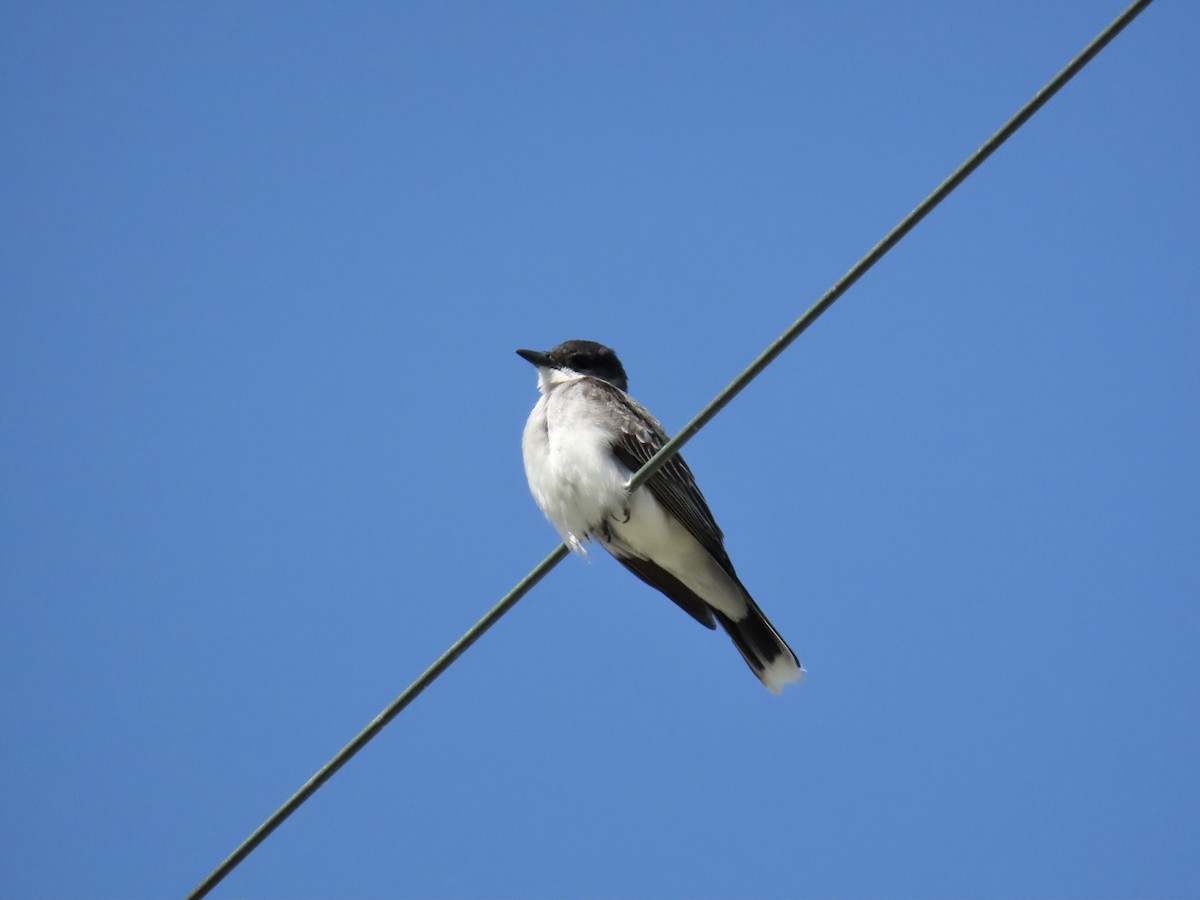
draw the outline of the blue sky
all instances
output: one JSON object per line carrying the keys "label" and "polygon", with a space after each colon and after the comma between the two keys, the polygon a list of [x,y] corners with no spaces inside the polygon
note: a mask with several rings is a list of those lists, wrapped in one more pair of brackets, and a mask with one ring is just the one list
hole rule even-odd
{"label": "blue sky", "polygon": [[[533,371],[512,351],[589,337],[617,348],[638,398],[677,429],[1118,12],[1119,3],[7,4],[0,11],[0,412],[0,897],[162,897],[183,895],[556,544],[525,487],[518,438],[535,393]],[[808,682],[775,698],[761,689],[724,636],[705,631],[602,554],[566,561],[217,890],[227,897],[1200,897],[1200,694],[1195,671],[1200,635],[1200,209],[1196,158],[1200,12],[1192,3],[1157,3],[686,448],[742,577],[810,671]]]}

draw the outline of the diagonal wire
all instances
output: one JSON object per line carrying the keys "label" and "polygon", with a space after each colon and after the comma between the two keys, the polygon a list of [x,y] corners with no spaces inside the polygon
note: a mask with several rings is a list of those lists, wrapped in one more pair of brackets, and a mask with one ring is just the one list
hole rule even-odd
{"label": "diagonal wire", "polygon": [[[1150,4],[1151,0],[1135,0],[993,135],[899,223],[753,361],[630,479],[630,491],[645,483],[654,473],[770,364],[824,312],[990,156]],[[547,574],[569,554],[566,545],[558,546],[406,689],[244,841],[186,897],[191,900],[204,897],[319,788],[368,743]]]}
{"label": "diagonal wire", "polygon": [[900,222],[770,345],[634,475],[630,482],[631,490],[645,483],[656,471],[772,362],[830,306],[969,176],[1134,19],[1152,0],[1136,0],[1040,90],[1027,103]]}

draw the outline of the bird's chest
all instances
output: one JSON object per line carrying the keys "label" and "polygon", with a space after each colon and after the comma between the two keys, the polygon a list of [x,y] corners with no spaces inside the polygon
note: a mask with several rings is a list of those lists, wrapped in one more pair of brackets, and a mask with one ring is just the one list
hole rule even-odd
{"label": "bird's chest", "polygon": [[611,448],[612,433],[585,404],[574,402],[569,391],[558,390],[542,397],[529,417],[523,437],[523,452],[527,477],[536,502],[559,529],[580,539],[597,528],[611,515],[620,511],[627,501],[625,486],[631,472],[614,457]]}

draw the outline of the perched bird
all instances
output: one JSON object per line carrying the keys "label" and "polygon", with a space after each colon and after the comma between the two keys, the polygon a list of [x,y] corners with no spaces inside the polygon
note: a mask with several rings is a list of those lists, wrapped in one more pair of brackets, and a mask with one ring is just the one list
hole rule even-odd
{"label": "perched bird", "polygon": [[537,367],[540,396],[525,426],[522,444],[525,469],[533,498],[572,550],[585,553],[584,542],[595,539],[638,578],[665,595],[709,630],[719,621],[755,675],[774,693],[802,676],[803,667],[742,584],[724,548],[722,534],[685,461],[677,454],[646,483],[631,493],[627,488],[633,473],[667,442],[668,436],[656,418],[627,394],[627,376],[614,350],[593,341],[570,340],[546,352],[522,349],[515,352]]}

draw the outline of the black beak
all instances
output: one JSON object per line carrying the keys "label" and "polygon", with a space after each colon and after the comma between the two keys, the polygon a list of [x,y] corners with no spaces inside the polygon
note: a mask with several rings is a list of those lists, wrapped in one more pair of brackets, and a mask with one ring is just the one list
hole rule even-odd
{"label": "black beak", "polygon": [[548,354],[544,352],[526,349],[519,349],[515,352],[527,361],[536,366],[542,367],[553,368]]}

